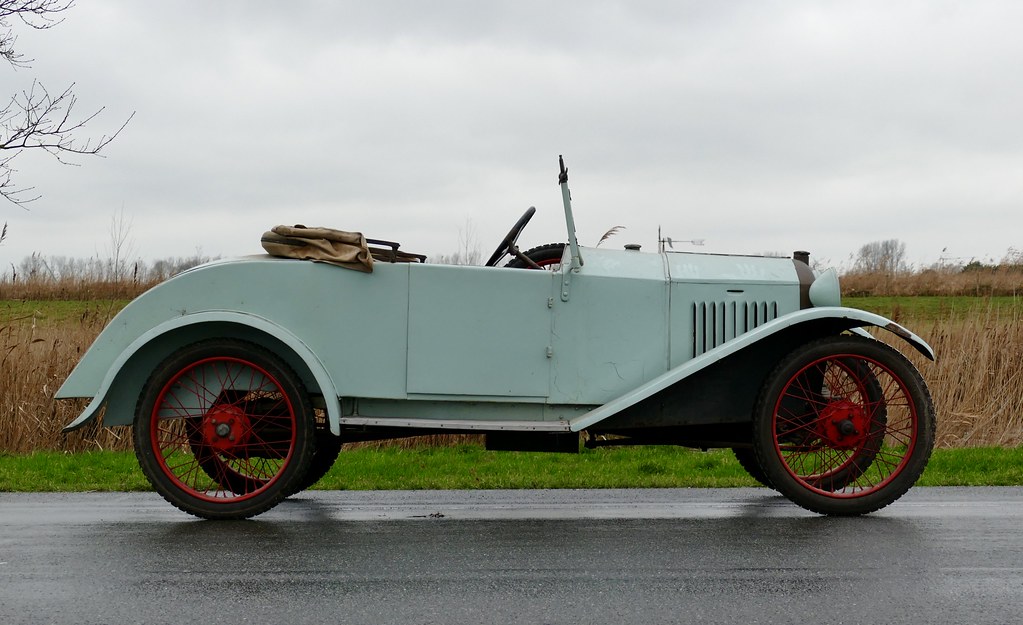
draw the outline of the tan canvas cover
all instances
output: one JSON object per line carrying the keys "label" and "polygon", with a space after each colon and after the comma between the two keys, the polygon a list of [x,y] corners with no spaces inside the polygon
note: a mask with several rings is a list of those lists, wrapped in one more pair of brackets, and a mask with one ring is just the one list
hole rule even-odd
{"label": "tan canvas cover", "polygon": [[348,232],[327,228],[318,227],[308,228],[302,225],[290,226],[278,225],[263,234],[261,240],[262,246],[270,255],[324,262],[359,271],[372,272],[373,260],[365,237],[360,233]]}

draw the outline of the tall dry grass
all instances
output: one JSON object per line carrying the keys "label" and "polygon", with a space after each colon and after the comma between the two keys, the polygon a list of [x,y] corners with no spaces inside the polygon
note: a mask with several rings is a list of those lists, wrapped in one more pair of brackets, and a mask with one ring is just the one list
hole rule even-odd
{"label": "tall dry grass", "polygon": [[0,301],[16,301],[35,300],[92,301],[130,300],[159,283],[159,279],[146,281],[130,280],[118,281],[76,277],[54,281],[46,280],[20,280],[0,279]]}
{"label": "tall dry grass", "polygon": [[86,308],[78,317],[55,323],[34,311],[16,316],[0,317],[0,434],[0,451],[21,453],[41,449],[76,451],[91,449],[129,449],[130,442],[123,432],[93,424],[69,434],[60,433],[62,428],[76,417],[87,404],[83,401],[56,401],[52,397],[84,352],[109,320],[111,313],[109,306],[96,305]]}
{"label": "tall dry grass", "polygon": [[[931,313],[900,312],[898,321],[923,337],[935,348],[938,356],[936,363],[926,360],[888,332],[878,331],[878,336],[893,343],[914,361],[927,381],[939,411],[938,445],[946,447],[983,446],[1017,446],[1023,443],[1023,327],[1019,308],[994,308],[978,298],[976,307],[966,314],[960,310],[935,319]],[[116,310],[107,302],[98,301],[86,305],[77,315],[56,320],[19,308],[18,314],[6,314],[0,302],[0,452],[20,453],[40,449],[76,451],[88,449],[129,449],[130,438],[122,428],[112,429],[93,424],[70,434],[60,433],[63,426],[73,420],[85,406],[82,402],[54,401],[53,394]],[[451,439],[444,437],[402,443],[409,446],[449,443]]]}
{"label": "tall dry grass", "polygon": [[965,317],[957,315],[937,320],[904,321],[906,325],[926,339],[935,350],[938,358],[933,363],[915,354],[911,356],[925,377],[938,409],[938,445],[945,447],[996,446],[1013,447],[1023,444],[1023,326],[1019,310],[997,310],[981,307]]}
{"label": "tall dry grass", "polygon": [[850,272],[841,276],[843,295],[866,296],[1012,296],[1023,295],[1023,268],[1017,265],[1001,265],[997,266],[986,266],[968,270],[958,267],[940,267],[894,274]]}

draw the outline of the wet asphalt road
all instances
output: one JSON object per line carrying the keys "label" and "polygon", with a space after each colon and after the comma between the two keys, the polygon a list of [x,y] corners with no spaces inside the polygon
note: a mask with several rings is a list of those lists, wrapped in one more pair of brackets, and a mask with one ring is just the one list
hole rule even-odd
{"label": "wet asphalt road", "polygon": [[816,517],[763,489],[702,490],[338,492],[306,492],[250,522],[203,522],[179,512],[154,494],[0,494],[0,623],[678,623],[1017,623],[1023,621],[1023,488],[918,488],[889,508],[868,517],[848,519]]}

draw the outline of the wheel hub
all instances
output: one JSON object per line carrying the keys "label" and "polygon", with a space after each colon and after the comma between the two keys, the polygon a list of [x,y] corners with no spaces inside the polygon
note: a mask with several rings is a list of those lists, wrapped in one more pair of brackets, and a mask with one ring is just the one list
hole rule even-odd
{"label": "wheel hub", "polygon": [[832,448],[841,449],[853,449],[863,444],[869,430],[869,418],[861,405],[846,399],[830,402],[821,412],[817,428],[819,436]]}
{"label": "wheel hub", "polygon": [[222,406],[216,406],[205,415],[203,421],[203,435],[206,442],[220,453],[224,453],[246,444],[251,432],[251,426],[248,418],[242,410],[235,406],[226,405]]}

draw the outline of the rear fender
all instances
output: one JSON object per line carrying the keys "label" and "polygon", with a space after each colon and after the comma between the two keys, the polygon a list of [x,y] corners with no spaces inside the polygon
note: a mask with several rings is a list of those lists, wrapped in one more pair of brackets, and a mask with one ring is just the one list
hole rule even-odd
{"label": "rear fender", "polygon": [[[857,309],[837,307],[820,307],[801,310],[768,322],[670,370],[619,397],[575,418],[570,421],[572,431],[582,431],[661,391],[725,358],[737,353],[764,339],[783,332],[789,332],[800,337],[801,342],[814,338],[847,331],[873,338],[863,327],[874,326],[888,330],[906,341],[928,359],[934,360],[934,350],[920,337],[885,317]],[[785,356],[779,352],[778,358]]]}
{"label": "rear fender", "polygon": [[[104,425],[130,425],[140,391],[156,364],[176,349],[194,341],[213,336],[225,336],[222,331],[212,332],[212,328],[232,327],[238,329],[240,337],[276,347],[289,349],[292,354],[278,353],[299,371],[300,376],[314,383],[323,397],[332,433],[339,436],[341,409],[335,384],[323,364],[308,346],[288,330],[264,318],[250,314],[226,311],[214,311],[181,316],[160,324],[141,335],[117,356],[107,369],[105,376],[88,405],[79,417],[65,427],[64,432],[80,428],[94,419],[102,407],[108,407],[104,417]],[[77,368],[85,369],[104,364],[91,361],[88,352]],[[57,398],[72,396],[58,392]]]}

